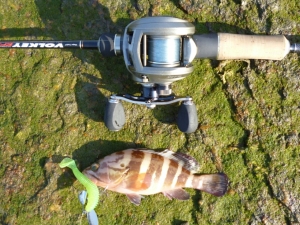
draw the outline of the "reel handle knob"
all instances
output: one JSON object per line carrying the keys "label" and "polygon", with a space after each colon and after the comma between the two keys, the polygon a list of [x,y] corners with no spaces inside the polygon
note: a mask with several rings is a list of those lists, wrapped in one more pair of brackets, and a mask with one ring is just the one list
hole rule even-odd
{"label": "reel handle knob", "polygon": [[180,107],[177,119],[177,123],[179,130],[185,133],[191,133],[195,132],[198,126],[198,120],[197,111],[195,105],[192,101],[187,101],[183,103],[182,103]]}
{"label": "reel handle knob", "polygon": [[119,131],[124,125],[126,121],[125,114],[123,106],[120,101],[111,99],[107,102],[105,109],[104,118],[104,122],[107,128],[112,131]]}

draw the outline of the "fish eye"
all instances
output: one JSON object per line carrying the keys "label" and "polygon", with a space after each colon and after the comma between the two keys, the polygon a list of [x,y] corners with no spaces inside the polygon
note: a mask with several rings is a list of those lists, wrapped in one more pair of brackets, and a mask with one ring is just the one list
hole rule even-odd
{"label": "fish eye", "polygon": [[96,172],[99,167],[99,165],[95,163],[91,165],[91,170],[95,172],[95,170]]}

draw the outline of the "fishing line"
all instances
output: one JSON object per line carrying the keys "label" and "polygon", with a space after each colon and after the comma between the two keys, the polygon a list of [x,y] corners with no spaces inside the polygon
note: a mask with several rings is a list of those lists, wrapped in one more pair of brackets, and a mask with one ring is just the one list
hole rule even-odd
{"label": "fishing line", "polygon": [[180,57],[181,37],[179,36],[148,36],[147,40],[148,48],[148,61],[151,66],[156,67],[170,67],[179,66],[180,64]]}

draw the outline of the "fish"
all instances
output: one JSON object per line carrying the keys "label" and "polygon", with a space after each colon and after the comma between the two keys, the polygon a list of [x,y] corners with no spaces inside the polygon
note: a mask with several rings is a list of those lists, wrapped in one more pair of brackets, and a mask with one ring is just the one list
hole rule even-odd
{"label": "fish", "polygon": [[132,203],[139,206],[142,198],[146,195],[161,193],[170,199],[188,200],[191,196],[182,188],[191,188],[203,191],[219,197],[224,195],[227,191],[229,181],[226,173],[202,174],[196,174],[199,168],[199,164],[196,159],[184,153],[178,152],[174,152],[168,149],[159,152],[149,149],[126,149],[109,155],[99,160],[81,172],[98,186],[108,190],[120,193],[125,194]]}

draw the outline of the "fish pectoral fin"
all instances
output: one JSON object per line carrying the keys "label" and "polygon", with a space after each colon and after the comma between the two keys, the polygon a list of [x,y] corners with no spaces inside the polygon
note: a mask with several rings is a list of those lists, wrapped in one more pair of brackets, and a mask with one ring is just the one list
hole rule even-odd
{"label": "fish pectoral fin", "polygon": [[139,204],[140,206],[141,200],[143,196],[138,194],[126,194],[126,195],[130,201],[134,204],[138,206]]}
{"label": "fish pectoral fin", "polygon": [[174,199],[173,198],[181,200],[188,200],[190,196],[189,193],[188,193],[184,190],[180,188],[181,189],[176,189],[170,190],[163,192],[164,195],[170,199]]}

